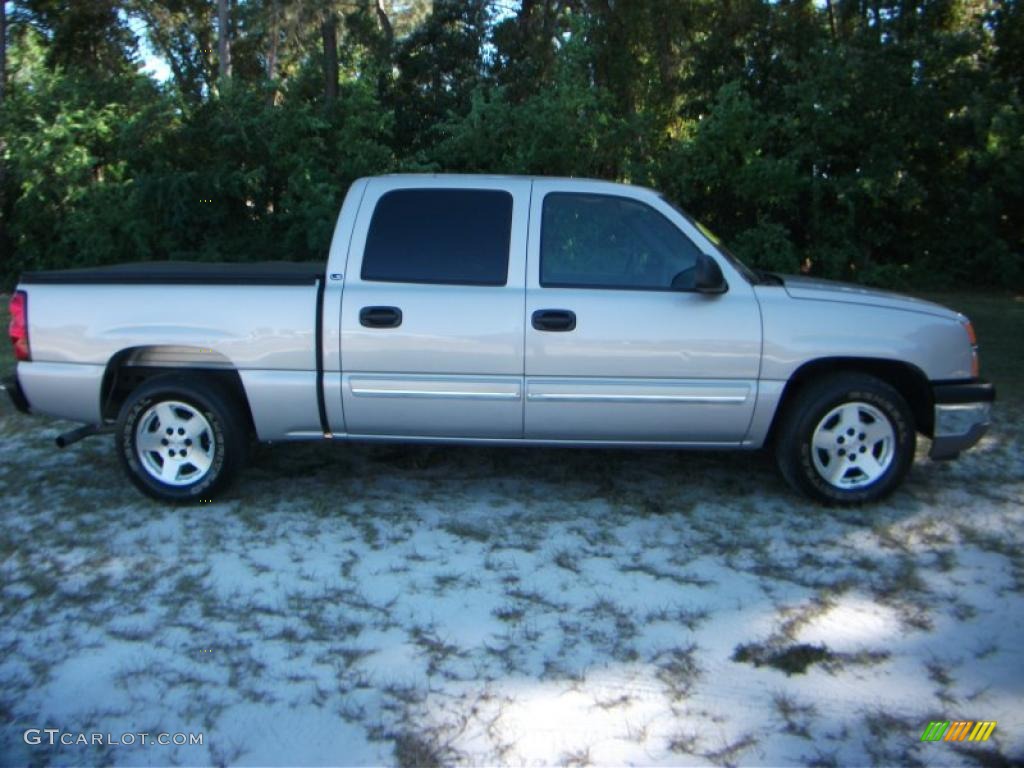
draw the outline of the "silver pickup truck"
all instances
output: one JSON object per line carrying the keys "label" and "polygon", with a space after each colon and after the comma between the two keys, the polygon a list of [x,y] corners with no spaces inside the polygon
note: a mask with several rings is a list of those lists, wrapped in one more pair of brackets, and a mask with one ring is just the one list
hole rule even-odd
{"label": "silver pickup truck", "polygon": [[135,486],[156,499],[183,502],[209,499],[243,468],[250,440],[369,440],[522,445],[774,449],[781,473],[793,487],[825,503],[860,503],[884,497],[902,481],[914,458],[917,432],[930,437],[932,458],[950,458],[979,441],[988,424],[995,389],[979,379],[974,329],[964,316],[933,303],[853,286],[750,270],[659,193],[639,187],[579,179],[441,175],[397,175],[357,180],[349,189],[337,222],[326,263],[215,264],[155,263],[23,274],[11,301],[11,335],[19,363],[6,388],[18,409],[85,423],[57,440],[61,447],[96,432],[114,432],[116,451]]}

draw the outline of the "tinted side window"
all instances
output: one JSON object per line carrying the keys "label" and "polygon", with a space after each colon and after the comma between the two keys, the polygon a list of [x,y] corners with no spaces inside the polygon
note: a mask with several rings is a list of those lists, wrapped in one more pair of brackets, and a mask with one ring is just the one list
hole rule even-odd
{"label": "tinted side window", "polygon": [[699,250],[681,231],[659,212],[644,203],[628,198],[597,194],[551,193],[544,198],[541,234],[541,285],[547,286],[643,289],[692,289]]}
{"label": "tinted side window", "polygon": [[379,199],[370,223],[361,275],[364,280],[396,282],[495,285],[505,285],[507,280],[513,199],[508,192],[492,190],[436,189],[414,189],[388,192]]}

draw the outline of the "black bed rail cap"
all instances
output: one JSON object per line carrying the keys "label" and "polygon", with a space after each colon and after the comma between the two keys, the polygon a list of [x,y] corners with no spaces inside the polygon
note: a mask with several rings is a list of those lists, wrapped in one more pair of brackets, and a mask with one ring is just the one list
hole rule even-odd
{"label": "black bed rail cap", "polygon": [[206,284],[227,285],[311,285],[324,276],[326,264],[322,262],[211,262],[156,261],[121,264],[97,267],[24,272],[18,281],[23,284],[184,284],[198,285]]}

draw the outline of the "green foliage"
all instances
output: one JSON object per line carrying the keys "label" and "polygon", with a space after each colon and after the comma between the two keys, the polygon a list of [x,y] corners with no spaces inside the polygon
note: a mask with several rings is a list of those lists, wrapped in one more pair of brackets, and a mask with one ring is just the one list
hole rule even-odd
{"label": "green foliage", "polygon": [[[610,3],[603,0],[372,2],[241,0],[232,4],[232,78],[217,83],[215,4],[192,0],[102,0],[85,4],[24,0],[11,3],[6,97],[0,109],[1,280],[9,286],[24,269],[172,258],[232,260],[323,259],[347,185],[358,176],[400,170],[486,172],[588,176],[651,184],[706,223],[743,259],[759,267],[905,287],[1024,286],[1024,106],[1022,102],[1024,10],[1015,0],[986,5],[972,0],[777,2],[758,0]],[[333,19],[339,33],[337,97],[325,98],[323,26]],[[139,72],[138,34],[170,64],[171,80],[160,85]]]}
{"label": "green foliage", "polygon": [[395,162],[388,142],[392,122],[372,90],[357,81],[346,85],[330,108],[306,101],[276,106],[268,99],[265,84],[231,83],[219,96],[182,111],[173,94],[158,89],[145,76],[119,82],[122,92],[97,96],[90,80],[42,69],[8,100],[4,114],[4,132],[9,138],[6,182],[11,214],[6,233],[14,254],[3,262],[3,278],[10,284],[20,271],[165,258],[216,260],[323,259],[346,188],[357,177],[390,169]]}

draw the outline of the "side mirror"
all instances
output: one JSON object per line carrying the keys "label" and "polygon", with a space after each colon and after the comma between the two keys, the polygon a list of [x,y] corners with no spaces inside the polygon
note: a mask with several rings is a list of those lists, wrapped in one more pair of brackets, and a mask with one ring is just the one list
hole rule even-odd
{"label": "side mirror", "polygon": [[707,254],[701,253],[697,258],[694,288],[697,292],[714,295],[725,293],[728,289],[728,285],[717,262]]}

